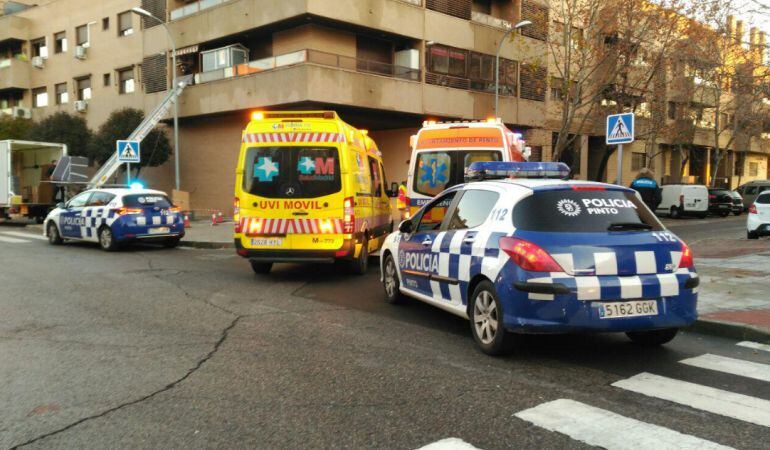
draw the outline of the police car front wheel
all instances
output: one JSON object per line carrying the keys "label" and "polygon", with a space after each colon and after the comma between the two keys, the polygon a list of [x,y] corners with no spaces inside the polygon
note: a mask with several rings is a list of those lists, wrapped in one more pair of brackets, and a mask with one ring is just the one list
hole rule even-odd
{"label": "police car front wheel", "polygon": [[385,258],[385,261],[383,267],[383,285],[385,292],[385,298],[388,303],[398,303],[401,299],[400,288],[400,284],[396,268],[396,265],[392,254],[388,253]]}
{"label": "police car front wheel", "polygon": [[49,243],[53,245],[60,245],[63,241],[60,234],[59,235],[58,229],[54,222],[50,222],[47,226],[47,232]]}
{"label": "police car front wheel", "polygon": [[513,335],[504,328],[502,306],[492,283],[485,279],[477,285],[472,296],[473,302],[470,308],[470,326],[475,342],[484,353],[491,355],[499,355],[509,349],[512,343]]}

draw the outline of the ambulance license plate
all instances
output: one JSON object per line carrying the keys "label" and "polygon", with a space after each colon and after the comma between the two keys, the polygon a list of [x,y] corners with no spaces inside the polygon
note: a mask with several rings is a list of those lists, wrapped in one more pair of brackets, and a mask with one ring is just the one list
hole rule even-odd
{"label": "ambulance license plate", "polygon": [[171,231],[169,227],[157,227],[155,228],[151,228],[148,230],[148,234],[167,234]]}
{"label": "ambulance license plate", "polygon": [[264,238],[251,238],[251,246],[255,247],[259,246],[260,247],[281,247],[283,243],[283,238],[277,237],[268,237]]}
{"label": "ambulance license plate", "polygon": [[607,302],[599,304],[599,314],[602,319],[623,318],[627,317],[648,316],[654,316],[658,314],[657,303],[655,300],[638,300],[640,301],[616,302]]}

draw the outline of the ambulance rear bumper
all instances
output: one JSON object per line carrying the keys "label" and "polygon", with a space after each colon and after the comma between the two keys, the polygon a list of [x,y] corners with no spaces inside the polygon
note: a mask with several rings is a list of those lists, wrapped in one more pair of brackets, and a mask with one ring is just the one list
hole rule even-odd
{"label": "ambulance rear bumper", "polygon": [[236,251],[239,255],[252,261],[258,262],[277,263],[332,263],[336,260],[349,260],[353,259],[355,252],[355,239],[347,239],[339,249],[333,250],[278,250],[256,249],[245,249],[241,243],[239,238],[234,239]]}

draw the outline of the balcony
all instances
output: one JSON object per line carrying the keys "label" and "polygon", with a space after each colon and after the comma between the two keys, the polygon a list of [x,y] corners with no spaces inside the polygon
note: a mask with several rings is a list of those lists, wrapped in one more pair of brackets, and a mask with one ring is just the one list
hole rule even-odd
{"label": "balcony", "polygon": [[19,41],[25,41],[29,40],[29,35],[28,31],[30,27],[28,19],[13,15],[0,17],[0,42],[12,40]]}
{"label": "balcony", "polygon": [[228,78],[246,76],[283,67],[307,63],[372,74],[403,79],[413,81],[420,81],[420,70],[391,64],[339,55],[310,49],[305,49],[281,55],[255,60],[250,62],[212,71],[202,72],[194,75],[195,84],[200,84]]}
{"label": "balcony", "polygon": [[172,21],[188,16],[229,1],[231,0],[201,0],[199,1],[191,2],[182,7],[171,10],[169,16]]}
{"label": "balcony", "polygon": [[488,14],[476,11],[472,11],[471,16],[471,20],[478,23],[505,30],[512,28],[513,24],[509,21],[499,18],[492,16]]}
{"label": "balcony", "polygon": [[16,58],[0,59],[0,91],[15,90],[25,90],[30,88],[30,63]]}
{"label": "balcony", "polygon": [[671,82],[670,87],[670,98],[676,102],[703,105],[709,107],[714,107],[719,99],[718,93],[717,89],[706,81],[694,76],[685,76],[678,78]]}

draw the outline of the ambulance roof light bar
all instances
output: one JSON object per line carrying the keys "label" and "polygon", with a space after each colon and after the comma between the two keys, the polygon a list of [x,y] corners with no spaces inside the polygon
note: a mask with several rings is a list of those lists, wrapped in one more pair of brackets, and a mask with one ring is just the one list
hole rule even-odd
{"label": "ambulance roof light bar", "polygon": [[568,177],[571,169],[565,164],[560,162],[510,162],[494,161],[492,162],[474,162],[466,169],[465,176],[465,182],[499,179],[514,178],[541,178],[564,179]]}
{"label": "ambulance roof light bar", "polygon": [[423,127],[434,125],[440,125],[463,124],[503,124],[502,119],[498,117],[494,117],[481,120],[465,120],[445,121],[427,120],[423,121]]}

